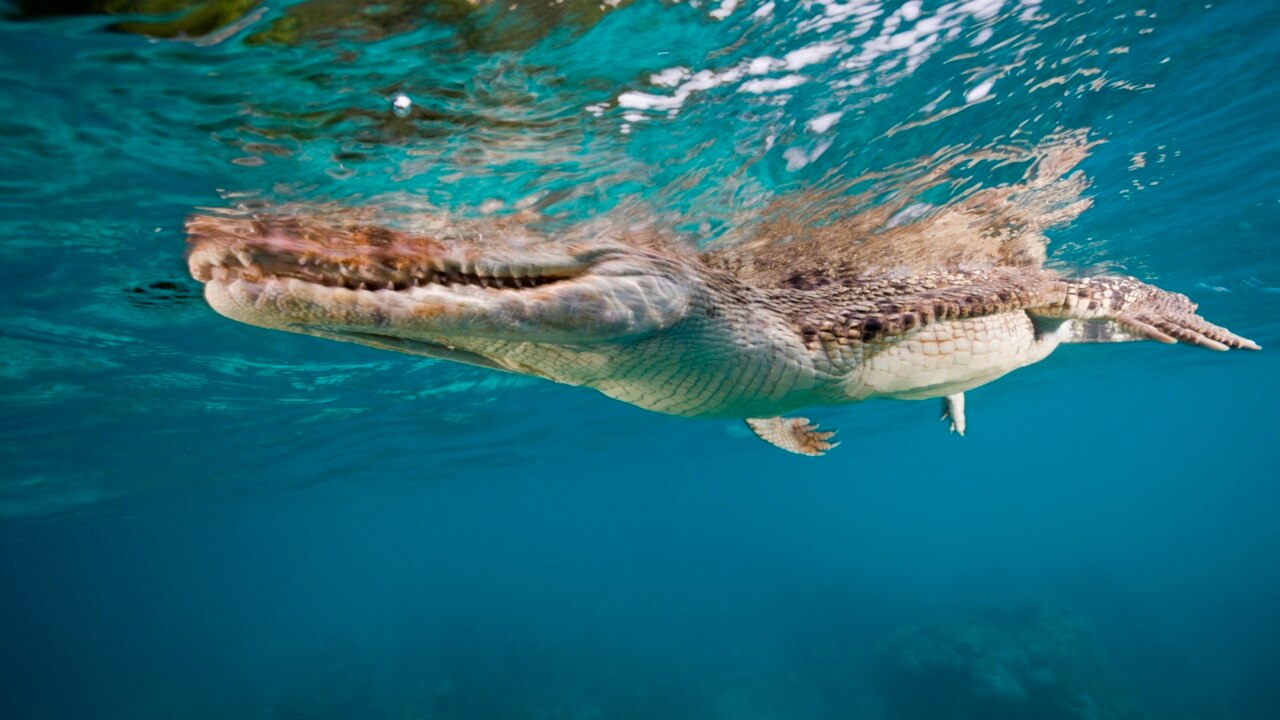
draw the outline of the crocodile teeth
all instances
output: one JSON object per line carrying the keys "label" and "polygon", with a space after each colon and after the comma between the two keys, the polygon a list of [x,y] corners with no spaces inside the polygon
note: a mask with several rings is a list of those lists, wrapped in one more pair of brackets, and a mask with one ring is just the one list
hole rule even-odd
{"label": "crocodile teeth", "polygon": [[283,253],[228,248],[219,259],[195,271],[211,279],[225,281],[240,279],[250,282],[279,281],[295,281],[351,291],[382,291],[397,292],[433,286],[448,287],[467,287],[476,290],[510,291],[541,286],[572,279],[575,274],[524,265],[501,265],[485,260],[470,260],[433,257],[416,258],[410,262],[398,258],[362,260],[348,258],[340,260],[306,252]]}

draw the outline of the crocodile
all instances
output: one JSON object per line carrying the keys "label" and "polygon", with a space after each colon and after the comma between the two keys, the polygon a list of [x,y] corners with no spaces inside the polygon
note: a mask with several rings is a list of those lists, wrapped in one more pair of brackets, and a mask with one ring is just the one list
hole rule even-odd
{"label": "crocodile", "polygon": [[187,221],[189,269],[217,313],[247,324],[527,375],[591,389],[647,410],[676,416],[742,419],[758,437],[789,452],[819,456],[839,443],[804,417],[787,416],[802,408],[882,398],[940,398],[952,431],[965,433],[964,392],[1045,358],[1061,344],[1139,340],[1189,344],[1214,350],[1259,349],[1257,343],[1201,319],[1189,298],[1122,275],[1077,276],[1046,267],[1037,228],[1010,222],[1010,194],[978,193],[933,218],[928,232],[872,219],[889,231],[868,234],[850,227],[826,229],[847,239],[837,253],[819,236],[781,241],[775,228],[761,227],[770,241],[703,251],[650,223],[622,223],[547,234],[518,219],[471,225],[436,219],[416,227],[395,227],[354,212],[270,211],[194,215]]}

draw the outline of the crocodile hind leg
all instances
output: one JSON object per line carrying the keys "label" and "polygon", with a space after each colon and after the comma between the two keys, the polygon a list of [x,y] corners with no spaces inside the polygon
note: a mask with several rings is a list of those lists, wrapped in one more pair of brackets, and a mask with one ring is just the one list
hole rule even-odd
{"label": "crocodile hind leg", "polygon": [[1149,339],[1164,343],[1181,342],[1219,351],[1234,349],[1260,350],[1256,343],[1210,323],[1196,313],[1197,305],[1184,295],[1167,291],[1128,277],[1096,277],[1066,281],[1064,297],[1053,304],[1027,309],[1032,318],[1072,320],[1072,329],[1065,342],[1100,342]]}
{"label": "crocodile hind leg", "polygon": [[746,419],[745,423],[759,438],[779,448],[793,453],[811,456],[823,456],[826,451],[838,446],[839,442],[832,443],[828,440],[835,435],[834,431],[821,432],[817,430],[817,425],[802,417],[790,418],[775,417],[760,419]]}
{"label": "crocodile hind leg", "polygon": [[966,428],[964,392],[948,395],[943,398],[941,420],[950,420],[950,431],[964,437]]}

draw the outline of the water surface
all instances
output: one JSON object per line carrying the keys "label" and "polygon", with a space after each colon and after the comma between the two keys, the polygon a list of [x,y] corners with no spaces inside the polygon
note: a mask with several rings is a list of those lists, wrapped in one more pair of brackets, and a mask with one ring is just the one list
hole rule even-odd
{"label": "water surface", "polygon": [[[1057,718],[1272,718],[1280,716],[1280,552],[1277,389],[1280,197],[1280,12],[1258,2],[775,2],[462,5],[449,3],[211,2],[172,12],[141,1],[110,5],[115,14],[65,14],[14,1],[0,27],[0,130],[8,140],[0,166],[0,716],[26,718]],[[332,202],[475,217],[530,212],[568,224],[615,212],[657,218],[702,245],[733,241],[771,209],[815,225],[823,210],[910,206],[895,222],[932,218],[983,188],[1008,188],[1037,175],[1045,147],[1068,137],[1085,144],[1073,217],[1044,231],[1056,266],[1128,273],[1195,298],[1205,316],[1269,348],[1254,355],[1145,344],[1072,347],[969,395],[969,437],[949,437],[933,403],[873,403],[813,411],[845,444],[821,461],[784,455],[730,422],[675,420],[629,408],[588,391],[238,325],[213,314],[184,270],[182,220],[198,208]]]}

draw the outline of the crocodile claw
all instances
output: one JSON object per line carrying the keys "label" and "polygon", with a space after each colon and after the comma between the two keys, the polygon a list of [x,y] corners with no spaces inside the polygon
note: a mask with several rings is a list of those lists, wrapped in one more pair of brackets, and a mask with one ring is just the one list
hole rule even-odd
{"label": "crocodile claw", "polygon": [[1116,319],[1122,326],[1147,338],[1167,344],[1181,342],[1219,351],[1235,349],[1261,350],[1260,346],[1254,342],[1208,322],[1191,312],[1184,314],[1164,314],[1148,311],[1140,311],[1135,313],[1122,315]]}
{"label": "crocodile claw", "polygon": [[1167,344],[1181,342],[1219,351],[1234,349],[1260,350],[1260,346],[1251,340],[1237,335],[1224,328],[1211,324],[1196,313],[1197,305],[1184,295],[1148,287],[1142,298],[1119,314],[1116,320],[1121,326],[1144,337]]}
{"label": "crocodile claw", "polygon": [[816,424],[811,424],[808,418],[798,417],[793,418],[776,417],[760,419],[746,419],[745,423],[758,437],[774,446],[793,453],[811,456],[822,456],[829,450],[839,446],[839,442],[828,442],[835,435],[835,431],[818,431]]}

